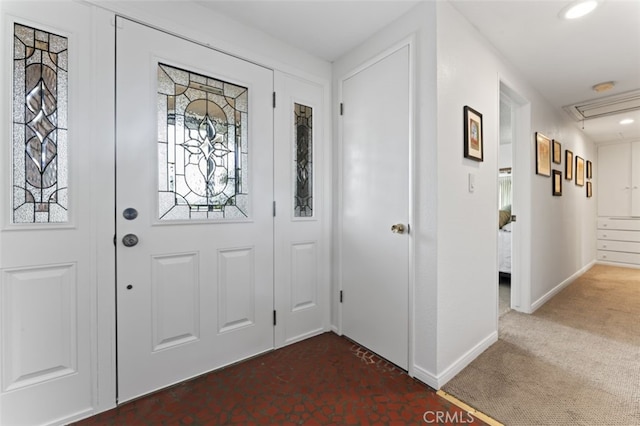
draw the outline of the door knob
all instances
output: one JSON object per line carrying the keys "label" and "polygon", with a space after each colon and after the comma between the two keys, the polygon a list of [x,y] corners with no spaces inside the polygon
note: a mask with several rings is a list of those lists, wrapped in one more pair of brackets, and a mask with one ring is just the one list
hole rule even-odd
{"label": "door knob", "polygon": [[405,225],[401,224],[394,224],[393,226],[392,224],[391,230],[393,233],[402,234],[405,232]]}
{"label": "door knob", "polygon": [[132,247],[138,244],[139,240],[137,236],[134,234],[126,234],[122,239],[124,246],[128,247]]}

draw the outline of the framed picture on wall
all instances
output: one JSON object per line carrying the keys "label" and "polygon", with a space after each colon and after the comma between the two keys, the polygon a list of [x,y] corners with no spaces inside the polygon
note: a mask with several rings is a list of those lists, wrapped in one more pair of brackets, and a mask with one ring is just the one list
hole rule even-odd
{"label": "framed picture on wall", "polygon": [[585,164],[584,159],[578,156],[576,156],[575,175],[575,181],[576,185],[580,186],[584,186],[584,182],[585,172],[584,167],[585,169]]}
{"label": "framed picture on wall", "polygon": [[555,140],[553,140],[553,148],[552,159],[553,163],[560,164],[561,164],[561,158],[562,154],[561,143]]}
{"label": "framed picture on wall", "polygon": [[553,196],[561,196],[562,194],[562,172],[558,170],[554,170],[552,171],[553,175],[552,180],[554,181],[552,182],[553,188],[553,193],[552,191]]}
{"label": "framed picture on wall", "polygon": [[591,181],[587,181],[586,184],[586,196],[587,198],[591,198],[592,196],[592,183]]}
{"label": "framed picture on wall", "polygon": [[592,177],[592,162],[587,160],[586,163],[586,177],[587,179],[591,179]]}
{"label": "framed picture on wall", "polygon": [[573,155],[572,151],[566,149],[565,154],[565,179],[570,180],[574,179],[573,178]]}
{"label": "framed picture on wall", "polygon": [[473,160],[481,162],[483,161],[483,135],[482,114],[468,106],[464,106],[464,157]]}
{"label": "framed picture on wall", "polygon": [[538,132],[536,132],[536,174],[544,176],[551,176],[551,140],[545,136]]}

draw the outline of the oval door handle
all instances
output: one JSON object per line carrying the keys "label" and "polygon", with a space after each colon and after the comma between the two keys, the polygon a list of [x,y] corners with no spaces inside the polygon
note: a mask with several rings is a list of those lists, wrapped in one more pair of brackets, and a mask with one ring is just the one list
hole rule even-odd
{"label": "oval door handle", "polygon": [[138,244],[139,240],[137,236],[134,234],[126,234],[122,239],[124,246],[128,247],[132,247]]}
{"label": "oval door handle", "polygon": [[392,224],[391,230],[393,233],[402,234],[405,232],[405,226],[402,224],[394,224],[393,226]]}

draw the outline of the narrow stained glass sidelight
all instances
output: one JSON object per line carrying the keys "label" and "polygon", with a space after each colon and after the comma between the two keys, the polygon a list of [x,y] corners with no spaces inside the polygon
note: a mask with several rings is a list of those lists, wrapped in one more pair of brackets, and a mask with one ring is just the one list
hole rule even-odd
{"label": "narrow stained glass sidelight", "polygon": [[164,220],[209,219],[236,219],[249,217],[248,188],[248,94],[247,88],[164,64],[158,64],[158,139],[159,177],[159,219]]}
{"label": "narrow stained glass sidelight", "polygon": [[294,119],[295,153],[294,164],[296,175],[294,201],[294,213],[295,217],[313,217],[313,163],[312,159],[313,147],[313,125],[312,121],[313,115],[312,107],[294,103]]}
{"label": "narrow stained glass sidelight", "polygon": [[68,41],[65,37],[19,24],[14,24],[13,105],[13,199],[13,223],[59,223],[68,221],[67,107],[67,83]]}

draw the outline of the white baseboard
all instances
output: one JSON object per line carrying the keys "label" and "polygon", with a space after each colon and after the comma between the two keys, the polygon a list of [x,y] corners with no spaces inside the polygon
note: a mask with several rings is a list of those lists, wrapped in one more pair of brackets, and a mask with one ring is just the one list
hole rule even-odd
{"label": "white baseboard", "polygon": [[419,380],[434,389],[438,389],[437,384],[438,386],[438,381],[437,376],[429,371],[418,366],[414,365],[413,368],[413,377],[418,380]]}
{"label": "white baseboard", "polygon": [[548,301],[563,289],[570,284],[587,271],[597,262],[594,260],[576,272],[568,278],[559,284],[537,300],[531,305],[531,310],[529,314],[534,312]]}
{"label": "white baseboard", "polygon": [[416,365],[413,366],[414,377],[431,387],[438,390],[454,377],[466,367],[483,352],[499,339],[497,331],[494,331],[466,353],[455,361],[440,374],[436,375]]}
{"label": "white baseboard", "polygon": [[596,264],[603,265],[621,267],[623,268],[640,269],[640,265],[634,264],[623,263],[607,261],[597,261]]}

